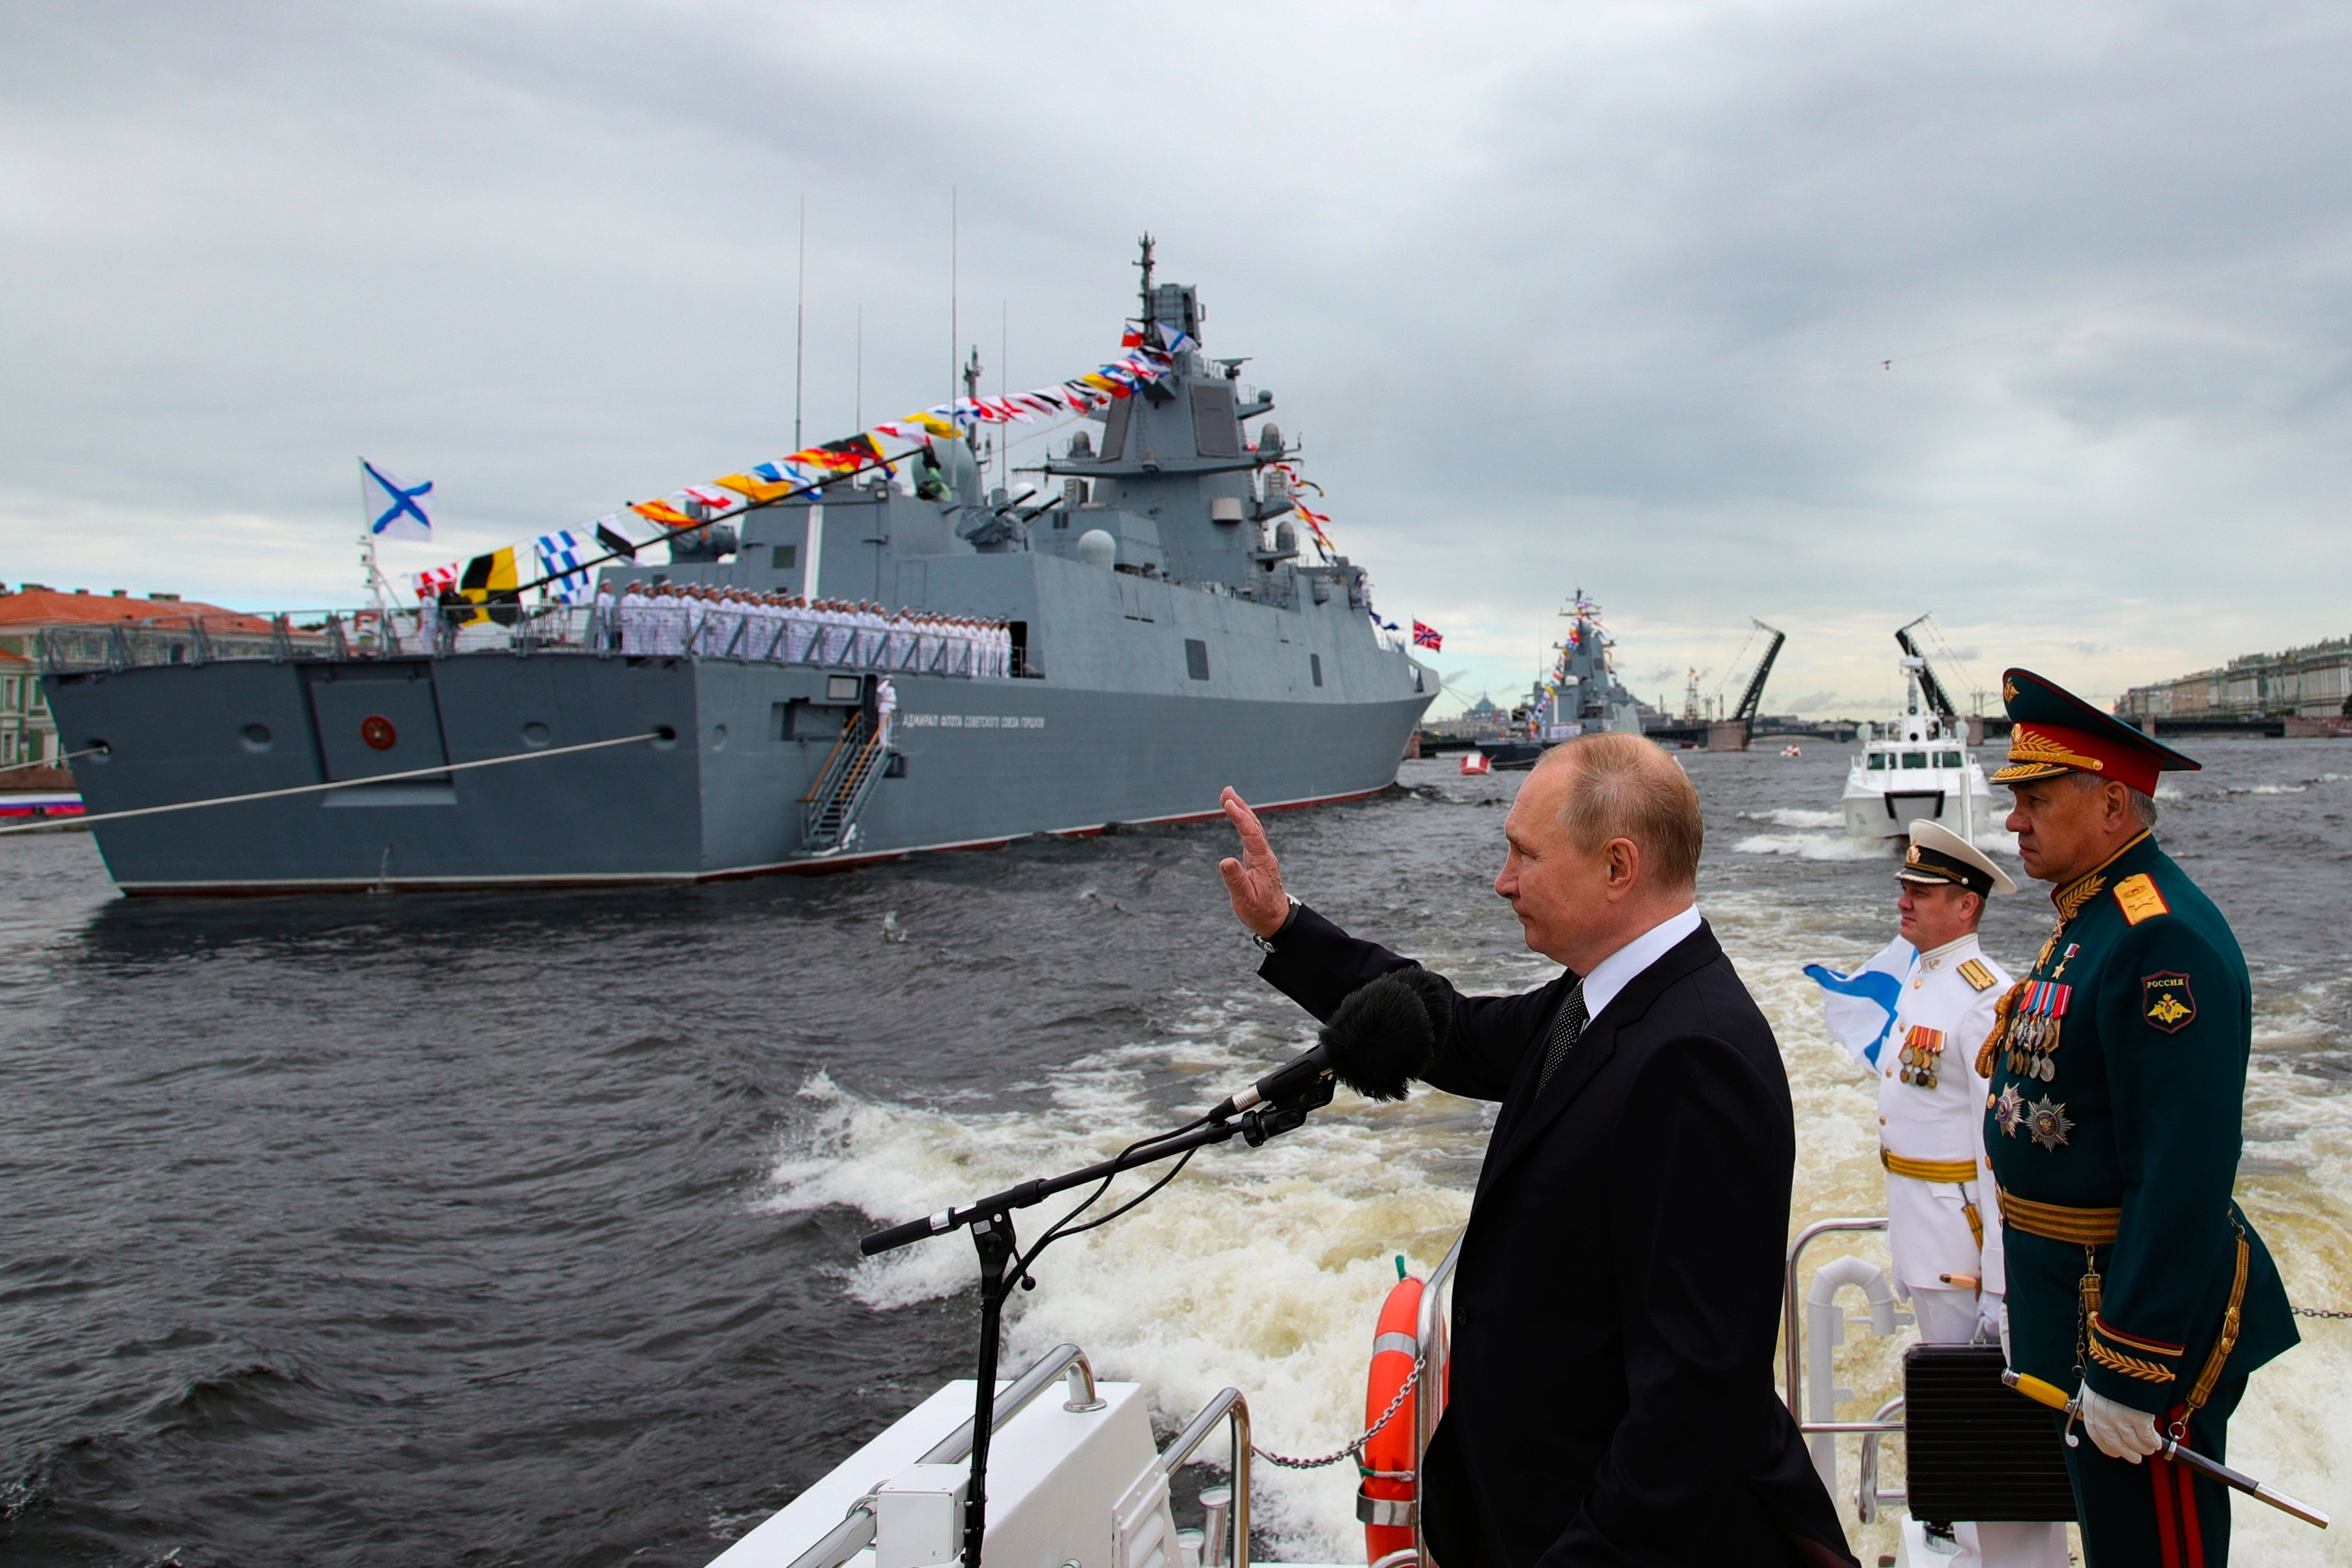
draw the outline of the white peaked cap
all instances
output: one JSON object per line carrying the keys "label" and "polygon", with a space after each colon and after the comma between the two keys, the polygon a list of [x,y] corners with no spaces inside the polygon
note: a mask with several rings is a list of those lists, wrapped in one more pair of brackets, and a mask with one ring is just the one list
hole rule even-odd
{"label": "white peaked cap", "polygon": [[2008,894],[2017,890],[2014,882],[1971,842],[1930,819],[1917,819],[1909,824],[1909,845],[1903,866],[1897,872],[1898,879],[1915,882],[1960,884],[1989,878],[1992,893]]}

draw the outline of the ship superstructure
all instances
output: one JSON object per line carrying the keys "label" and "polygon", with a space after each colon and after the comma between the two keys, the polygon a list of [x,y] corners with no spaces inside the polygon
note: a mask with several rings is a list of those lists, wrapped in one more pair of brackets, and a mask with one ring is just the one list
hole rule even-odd
{"label": "ship superstructure", "polygon": [[1503,740],[1478,743],[1494,765],[1507,769],[1530,766],[1545,749],[1583,734],[1609,731],[1640,734],[1643,729],[1642,706],[1617,679],[1612,650],[1616,642],[1601,619],[1601,608],[1579,587],[1559,616],[1570,623],[1560,640],[1550,645],[1553,660],[1550,669],[1535,682],[1525,703],[1514,710],[1514,732]]}
{"label": "ship superstructure", "polygon": [[1906,626],[1897,634],[1906,692],[1904,708],[1886,721],[1867,726],[1853,758],[1841,802],[1848,832],[1858,837],[1881,838],[1907,837],[1912,821],[1930,819],[1970,840],[1999,824],[1986,775],[1967,747],[1967,727]]}
{"label": "ship superstructure", "polygon": [[614,614],[583,606],[505,609],[449,637],[411,616],[331,617],[315,637],[210,639],[200,623],[50,637],[45,677],[91,815],[278,791],[272,798],[97,825],[98,842],[119,885],[132,893],[673,881],[835,866],[908,852],[1211,815],[1224,784],[1270,806],[1343,800],[1387,786],[1436,680],[1378,635],[1363,568],[1300,539],[1272,393],[1242,388],[1237,363],[1203,358],[1196,289],[1151,280],[1147,252],[1141,326],[1176,345],[1166,374],[1076,428],[1041,470],[1051,494],[992,487],[968,439],[938,438],[912,458],[746,510],[672,542],[669,563],[614,566],[604,580],[834,599],[986,623],[1010,632],[1003,668],[941,657],[942,638],[854,637],[802,650],[783,637],[695,637],[656,651],[620,635]]}
{"label": "ship superstructure", "polygon": [[1549,743],[1601,730],[1640,734],[1642,726],[1639,704],[1617,679],[1613,652],[1616,641],[1601,620],[1601,608],[1579,587],[1561,616],[1570,623],[1563,640],[1551,646],[1556,658],[1550,674],[1537,682],[1530,695],[1528,719],[1531,738]]}

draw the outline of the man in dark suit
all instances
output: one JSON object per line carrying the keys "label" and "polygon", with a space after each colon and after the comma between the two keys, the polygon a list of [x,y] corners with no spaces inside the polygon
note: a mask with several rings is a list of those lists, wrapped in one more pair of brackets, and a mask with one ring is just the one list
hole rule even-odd
{"label": "man in dark suit", "polygon": [[[1512,905],[1530,946],[1568,971],[1535,992],[1503,998],[1440,994],[1453,1016],[1423,1080],[1450,1093],[1502,1102],[1468,1221],[1454,1290],[1451,1400],[1422,1467],[1423,1527],[1439,1568],[1561,1568],[1588,1564],[1851,1565],[1837,1514],[1771,1382],[1794,1152],[1791,1101],[1774,1036],[1693,904],[1702,829],[1696,794],[1675,760],[1641,737],[1607,732],[1559,745],[1530,773],[1504,825],[1508,847],[1495,889]],[[1347,933],[1287,895],[1258,819],[1230,789],[1223,800],[1244,851],[1221,864],[1236,914],[1268,953],[1260,974],[1324,1020],[1355,990],[1412,962]]]}

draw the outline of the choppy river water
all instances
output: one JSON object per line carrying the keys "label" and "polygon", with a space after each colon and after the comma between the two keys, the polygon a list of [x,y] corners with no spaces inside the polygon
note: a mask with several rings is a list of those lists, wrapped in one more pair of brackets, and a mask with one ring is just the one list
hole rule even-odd
{"label": "choppy river water", "polygon": [[[87,835],[17,838],[0,847],[0,1557],[26,1563],[698,1564],[965,1363],[971,1325],[969,1248],[940,1243],[861,1263],[861,1230],[1113,1151],[1306,1044],[1308,1021],[1258,981],[1213,869],[1229,835],[1212,823],[929,858],[854,875],[638,893],[202,902],[119,900]],[[1262,1443],[1326,1452],[1355,1430],[1372,1320],[1400,1253],[1425,1270],[1461,1225],[1485,1137],[1484,1108],[1431,1094],[1377,1109],[1345,1095],[1309,1128],[1259,1151],[1212,1150],[1144,1210],[1050,1253],[1012,1331],[1014,1357],[1075,1338],[1107,1376],[1142,1379],[1172,1425],[1227,1382],[1248,1391]],[[2208,742],[2206,773],[2168,782],[2161,837],[2232,919],[2255,971],[2258,1034],[2240,1188],[2300,1304],[2352,1308],[2352,907],[2346,899],[2352,750],[2340,742]],[[1854,965],[1892,934],[1892,857],[1836,832],[1843,751],[1823,744],[1805,756],[1685,754],[1709,812],[1700,902],[1779,1031],[1798,1099],[1798,1216],[1878,1211],[1873,1087],[1824,1035],[1803,962]],[[1273,819],[1292,889],[1348,925],[1485,989],[1530,986],[1548,975],[1489,889],[1515,777],[1464,778],[1433,760],[1373,801]],[[2342,1517],[2352,1516],[2352,1325],[2323,1321],[2253,1384],[2231,1458]],[[1361,1560],[1347,1471],[1260,1475],[1260,1521],[1288,1555]],[[2352,1562],[2352,1549],[2250,1504],[2238,1509],[2243,1561]],[[2047,902],[2033,889],[1994,906],[1987,944],[2019,966],[2046,930]],[[1859,1343],[1840,1364],[1862,1415],[1893,1387],[1893,1344]]]}

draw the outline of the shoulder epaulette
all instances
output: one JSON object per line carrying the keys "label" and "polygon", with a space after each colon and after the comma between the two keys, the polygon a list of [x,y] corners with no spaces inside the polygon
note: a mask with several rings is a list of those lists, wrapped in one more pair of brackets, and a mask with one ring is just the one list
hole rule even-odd
{"label": "shoulder epaulette", "polygon": [[2142,873],[2123,879],[2113,889],[2113,895],[2127,922],[2135,926],[2149,919],[2169,913],[2169,907],[2148,875]]}
{"label": "shoulder epaulette", "polygon": [[1976,991],[1982,992],[1991,988],[1998,983],[1995,974],[1980,959],[1969,959],[1958,967],[1958,973]]}

